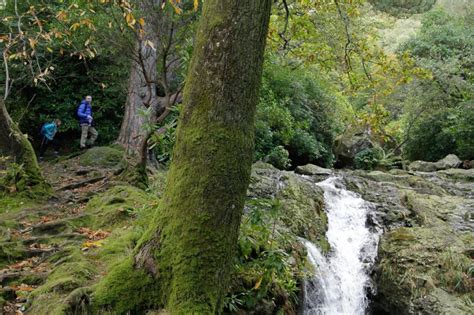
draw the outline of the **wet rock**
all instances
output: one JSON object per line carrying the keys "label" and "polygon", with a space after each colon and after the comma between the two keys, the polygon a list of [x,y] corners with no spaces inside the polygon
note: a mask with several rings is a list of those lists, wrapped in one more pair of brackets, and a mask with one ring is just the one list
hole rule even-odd
{"label": "wet rock", "polygon": [[322,251],[326,251],[330,248],[325,235],[327,228],[327,219],[324,209],[324,198],[322,189],[316,185],[313,179],[304,177],[289,171],[281,171],[269,164],[258,162],[253,165],[250,185],[247,194],[248,198],[261,199],[277,199],[280,205],[282,212],[282,220],[286,228],[296,235],[300,236],[319,244]]}

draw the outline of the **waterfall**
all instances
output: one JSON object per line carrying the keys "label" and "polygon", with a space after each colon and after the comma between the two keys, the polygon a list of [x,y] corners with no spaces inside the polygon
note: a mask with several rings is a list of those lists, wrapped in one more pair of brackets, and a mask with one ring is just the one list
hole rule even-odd
{"label": "waterfall", "polygon": [[328,230],[326,235],[331,247],[330,252],[326,258],[316,246],[307,240],[302,240],[308,251],[308,259],[315,268],[314,278],[306,281],[304,288],[305,297],[303,315],[309,315],[323,314],[327,315],[344,314],[365,314],[368,307],[367,290],[371,288],[369,273],[376,257],[379,233],[375,231],[371,231],[366,224],[371,205],[356,194],[346,190],[340,182],[340,178],[332,177],[318,184],[323,189],[328,219]]}

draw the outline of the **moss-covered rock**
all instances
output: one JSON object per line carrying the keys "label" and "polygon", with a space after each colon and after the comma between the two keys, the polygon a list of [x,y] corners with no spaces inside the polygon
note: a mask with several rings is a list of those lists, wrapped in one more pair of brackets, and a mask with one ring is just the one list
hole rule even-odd
{"label": "moss-covered rock", "polygon": [[[466,255],[465,248],[473,241],[472,236],[467,235],[463,238],[454,235],[449,229],[416,227],[418,228],[401,228],[391,231],[382,237],[379,247],[379,262],[377,272],[377,307],[391,314],[469,314],[470,307],[463,302],[474,299],[472,280],[472,259]],[[445,301],[436,298],[441,290]]]}
{"label": "moss-covered rock", "polygon": [[324,210],[324,195],[323,190],[312,182],[291,172],[283,172],[281,179],[281,187],[275,197],[281,202],[283,215],[282,219],[289,228],[292,233],[317,243],[323,251],[329,251],[329,244],[326,237],[327,225],[327,216]]}
{"label": "moss-covered rock", "polygon": [[108,168],[116,166],[122,161],[123,155],[123,151],[119,148],[115,146],[114,147],[108,146],[103,147],[94,147],[88,150],[83,154],[79,158],[79,165],[84,166],[107,167]]}
{"label": "moss-covered rock", "polygon": [[324,198],[322,189],[309,179],[303,177],[292,172],[281,171],[268,164],[259,162],[253,165],[252,172],[251,183],[248,192],[248,197],[255,198],[275,199],[279,201],[282,209],[282,220],[286,226],[294,234],[320,244],[322,250],[328,250],[328,244],[325,235],[327,228],[327,219],[324,209]]}
{"label": "moss-covered rock", "polygon": [[344,176],[348,187],[360,193],[364,198],[376,204],[375,221],[381,223],[385,231],[380,240],[377,267],[374,274],[377,287],[377,295],[374,302],[376,312],[392,314],[471,314],[474,288],[472,282],[474,262],[472,252],[474,222],[471,214],[474,208],[474,185],[469,170],[455,169],[448,169],[428,173],[399,171],[395,173],[375,172],[346,172]]}

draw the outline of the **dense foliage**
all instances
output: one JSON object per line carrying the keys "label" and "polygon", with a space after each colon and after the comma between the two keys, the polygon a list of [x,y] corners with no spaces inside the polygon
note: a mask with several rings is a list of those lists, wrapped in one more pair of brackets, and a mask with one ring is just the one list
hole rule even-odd
{"label": "dense foliage", "polygon": [[407,158],[433,161],[452,153],[459,155],[461,159],[474,159],[473,101],[474,85],[472,74],[474,61],[472,53],[474,49],[474,39],[472,35],[473,20],[472,13],[463,18],[455,18],[442,11],[432,11],[424,17],[422,27],[418,35],[407,42],[401,49],[411,55],[421,67],[428,69],[431,73],[430,78],[417,80],[404,87],[406,95],[403,99],[404,109],[406,113],[405,128],[406,143],[405,150]]}
{"label": "dense foliage", "polygon": [[311,163],[329,166],[333,163],[332,145],[334,138],[341,129],[343,121],[337,115],[341,112],[342,101],[335,92],[330,90],[327,83],[317,78],[311,70],[292,70],[277,63],[268,62],[265,70],[261,94],[260,103],[257,109],[256,132],[256,159],[265,159],[280,168],[286,168],[290,163],[294,166]]}

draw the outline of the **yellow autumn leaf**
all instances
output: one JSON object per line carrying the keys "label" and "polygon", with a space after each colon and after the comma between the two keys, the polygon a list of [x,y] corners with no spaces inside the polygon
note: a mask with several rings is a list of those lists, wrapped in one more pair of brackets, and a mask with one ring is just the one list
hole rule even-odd
{"label": "yellow autumn leaf", "polygon": [[99,241],[87,241],[82,244],[82,250],[87,250],[91,248],[97,248],[103,246],[103,241],[101,240],[97,240]]}
{"label": "yellow autumn leaf", "polygon": [[263,277],[261,277],[256,283],[254,287],[252,288],[254,289],[258,289],[260,286],[263,279]]}
{"label": "yellow autumn leaf", "polygon": [[141,26],[143,27],[145,24],[145,20],[142,18],[141,17],[138,21]]}
{"label": "yellow autumn leaf", "polygon": [[35,47],[37,42],[36,40],[32,38],[28,38],[30,47],[33,49],[35,49]]}

